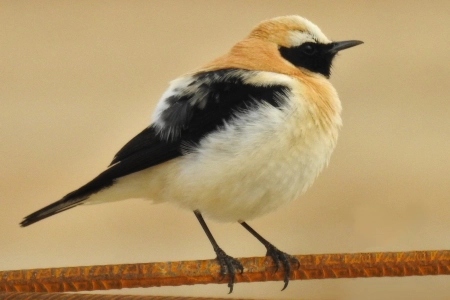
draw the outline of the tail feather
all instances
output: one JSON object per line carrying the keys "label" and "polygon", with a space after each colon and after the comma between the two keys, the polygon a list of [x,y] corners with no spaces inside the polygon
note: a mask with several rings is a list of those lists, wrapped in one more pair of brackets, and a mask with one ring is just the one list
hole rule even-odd
{"label": "tail feather", "polygon": [[149,127],[133,139],[123,148],[118,153],[109,167],[95,178],[80,188],[66,195],[62,199],[35,212],[24,218],[20,225],[24,227],[61,212],[81,204],[92,195],[104,189],[112,186],[118,178],[128,175],[159,164],[180,156],[181,152],[179,148],[181,140],[170,142],[158,139],[153,127]]}
{"label": "tail feather", "polygon": [[62,199],[43,208],[25,217],[23,221],[20,224],[21,227],[25,227],[35,223],[46,218],[54,215],[74,207],[82,204],[83,199],[76,199],[79,201],[73,201],[69,202],[63,198]]}
{"label": "tail feather", "polygon": [[79,205],[83,204],[83,201],[89,198],[93,194],[98,192],[103,189],[111,186],[114,182],[114,177],[110,176],[111,171],[114,168],[110,168],[105,171],[91,181],[86,184],[78,189],[66,195],[62,199],[47,206],[25,217],[23,221],[20,224],[21,227],[25,227],[37,222],[41,220],[59,213]]}

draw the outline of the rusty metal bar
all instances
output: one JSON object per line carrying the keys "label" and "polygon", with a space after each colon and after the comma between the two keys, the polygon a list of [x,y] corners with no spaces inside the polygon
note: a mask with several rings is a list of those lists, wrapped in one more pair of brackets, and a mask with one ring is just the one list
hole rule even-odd
{"label": "rusty metal bar", "polygon": [[[207,298],[193,297],[151,296],[120,295],[108,295],[69,293],[55,293],[23,292],[8,292],[4,293],[0,293],[0,300],[204,300],[208,299],[215,300],[230,300],[230,298]],[[238,300],[240,299],[233,298],[233,300]]]}
{"label": "rusty metal bar", "polygon": [[[132,264],[54,268],[6,271],[0,271],[0,292],[68,292],[117,289],[141,287],[190,285],[196,284],[228,283],[228,277],[222,278],[219,274],[219,266],[215,260],[203,260],[201,261],[186,261]],[[410,276],[437,275],[450,274],[450,250],[445,250],[426,251],[363,253],[305,255],[296,255],[300,262],[300,268],[291,273],[291,280],[338,278]],[[240,258],[245,273],[236,275],[236,282],[278,281],[283,280],[283,271],[282,267],[275,273],[275,266],[271,258],[267,257]]]}

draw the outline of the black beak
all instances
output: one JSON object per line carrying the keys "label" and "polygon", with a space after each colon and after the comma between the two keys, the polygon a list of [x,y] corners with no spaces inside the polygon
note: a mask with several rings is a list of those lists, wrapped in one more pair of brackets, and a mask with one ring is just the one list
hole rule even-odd
{"label": "black beak", "polygon": [[347,40],[349,41],[334,42],[332,43],[332,47],[329,51],[329,52],[334,53],[336,53],[342,50],[353,47],[359,45],[363,43],[362,41],[354,40]]}

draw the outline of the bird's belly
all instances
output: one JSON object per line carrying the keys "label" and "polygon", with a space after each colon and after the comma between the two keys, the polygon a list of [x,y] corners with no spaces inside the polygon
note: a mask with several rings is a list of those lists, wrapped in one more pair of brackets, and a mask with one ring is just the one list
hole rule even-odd
{"label": "bird's belly", "polygon": [[335,144],[329,133],[324,131],[313,122],[304,116],[301,118],[272,107],[259,114],[256,122],[246,120],[240,123],[230,124],[220,131],[203,140],[198,148],[180,159],[180,168],[178,173],[165,190],[165,199],[192,210],[197,209],[207,217],[221,221],[249,220],[274,210],[280,206],[295,199],[309,187],[328,161]]}

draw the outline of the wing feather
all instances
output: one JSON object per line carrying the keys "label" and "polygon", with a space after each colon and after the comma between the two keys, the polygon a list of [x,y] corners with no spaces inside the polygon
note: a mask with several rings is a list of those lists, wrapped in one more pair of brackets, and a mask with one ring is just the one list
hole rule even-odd
{"label": "wing feather", "polygon": [[198,145],[202,138],[219,129],[238,113],[249,109],[261,103],[270,104],[276,107],[280,107],[280,95],[287,94],[289,90],[285,85],[261,85],[247,84],[244,80],[256,72],[237,69],[228,69],[197,74],[170,87],[166,97],[161,100],[161,109],[158,113],[154,124],[146,128],[132,139],[117,152],[108,169],[80,188],[68,194],[58,201],[45,207],[26,217],[20,226],[27,226],[48,217],[83,203],[89,196],[113,185],[116,179],[162,163],[183,155],[183,145]]}

